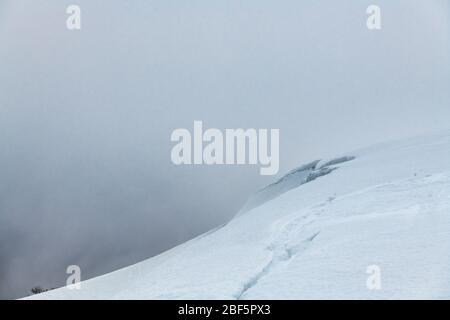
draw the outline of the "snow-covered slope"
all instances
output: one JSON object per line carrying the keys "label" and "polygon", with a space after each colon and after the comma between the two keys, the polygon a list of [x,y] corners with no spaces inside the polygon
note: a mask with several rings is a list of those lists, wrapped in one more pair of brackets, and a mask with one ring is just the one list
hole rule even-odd
{"label": "snow-covered slope", "polygon": [[[257,193],[239,214],[227,224],[157,256],[132,266],[83,282],[80,290],[59,289],[31,297],[37,299],[252,299],[348,298],[377,299],[402,298],[450,298],[450,134],[443,134],[380,145],[339,157],[331,161],[316,161],[292,171],[279,181]],[[370,290],[366,283],[369,276],[367,268],[374,265],[380,270],[381,289]]]}

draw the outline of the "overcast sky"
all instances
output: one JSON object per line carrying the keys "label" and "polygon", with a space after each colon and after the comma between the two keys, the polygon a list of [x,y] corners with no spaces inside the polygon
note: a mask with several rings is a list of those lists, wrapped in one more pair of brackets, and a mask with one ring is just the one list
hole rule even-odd
{"label": "overcast sky", "polygon": [[[259,176],[259,166],[174,166],[170,159],[170,132],[181,127],[192,130],[193,120],[202,120],[207,128],[280,128],[280,175],[298,165],[318,158],[344,154],[356,148],[378,142],[450,128],[450,6],[447,0],[421,1],[406,0],[274,1],[254,0],[194,1],[56,0],[0,0],[0,298],[12,298],[26,295],[32,286],[54,287],[65,284],[65,267],[74,264],[81,266],[83,278],[95,276],[152,256],[229,220],[243,204],[249,195],[277,178]],[[73,32],[66,29],[66,7],[74,2],[82,8],[82,30]],[[382,30],[370,32],[366,27],[366,7],[375,3],[382,8]]]}

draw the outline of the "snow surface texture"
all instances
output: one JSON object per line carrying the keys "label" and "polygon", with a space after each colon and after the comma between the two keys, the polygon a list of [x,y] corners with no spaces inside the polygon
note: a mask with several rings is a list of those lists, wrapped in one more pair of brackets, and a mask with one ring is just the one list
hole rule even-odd
{"label": "snow surface texture", "polygon": [[[375,146],[331,161],[316,161],[292,171],[280,180],[257,193],[229,223],[159,255],[137,264],[81,283],[81,290],[63,288],[30,297],[32,299],[348,299],[450,299],[450,134],[442,134]],[[377,265],[381,272],[381,290],[370,290],[367,286],[367,266]]]}

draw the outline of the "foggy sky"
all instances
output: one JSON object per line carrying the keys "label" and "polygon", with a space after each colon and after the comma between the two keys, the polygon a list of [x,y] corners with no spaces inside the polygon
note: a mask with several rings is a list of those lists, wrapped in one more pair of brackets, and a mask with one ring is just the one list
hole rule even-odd
{"label": "foggy sky", "polygon": [[[229,220],[243,204],[249,195],[277,178],[259,176],[259,166],[174,166],[170,159],[170,133],[179,127],[192,130],[193,120],[202,120],[205,127],[226,128],[280,128],[280,175],[298,165],[318,158],[342,154],[373,143],[450,128],[450,6],[448,1],[377,0],[239,1],[194,1],[0,0],[0,298],[13,298],[27,295],[30,288],[39,285],[49,288],[65,284],[65,268],[73,263],[81,267],[83,279],[104,273],[152,256]],[[67,6],[75,2],[82,8],[82,31],[67,31],[65,23]],[[382,12],[382,31],[369,31],[366,27],[366,8],[371,4],[380,5]]]}

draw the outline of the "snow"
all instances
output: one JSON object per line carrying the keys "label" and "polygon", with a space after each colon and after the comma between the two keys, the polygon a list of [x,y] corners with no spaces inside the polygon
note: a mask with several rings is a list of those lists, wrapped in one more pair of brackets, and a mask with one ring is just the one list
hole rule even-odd
{"label": "snow", "polygon": [[[333,159],[314,161],[289,173],[277,182],[258,192],[229,223],[159,255],[132,266],[82,282],[80,291],[62,288],[30,297],[34,299],[322,299],[450,299],[450,189],[450,134],[446,133],[378,145]],[[368,277],[367,268],[373,265],[380,267],[381,286],[380,290],[370,290],[366,284]]]}

